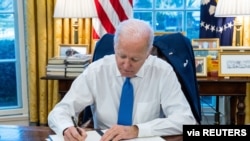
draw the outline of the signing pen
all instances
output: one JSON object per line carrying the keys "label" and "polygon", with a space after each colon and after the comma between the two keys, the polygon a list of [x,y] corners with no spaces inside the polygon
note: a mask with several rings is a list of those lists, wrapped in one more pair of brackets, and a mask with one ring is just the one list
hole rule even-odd
{"label": "signing pen", "polygon": [[71,116],[72,121],[74,125],[74,126],[80,135],[81,135],[81,132],[77,126],[76,122],[75,121],[74,116]]}
{"label": "signing pen", "polygon": [[104,134],[102,130],[98,129],[96,129],[96,131],[100,136],[104,136],[102,135]]}

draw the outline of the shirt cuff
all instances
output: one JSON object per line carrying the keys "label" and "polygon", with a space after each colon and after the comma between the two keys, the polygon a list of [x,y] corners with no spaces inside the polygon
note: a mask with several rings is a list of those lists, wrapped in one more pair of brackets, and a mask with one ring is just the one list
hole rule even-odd
{"label": "shirt cuff", "polygon": [[149,127],[145,124],[137,124],[138,129],[139,129],[138,133],[138,137],[145,137],[152,136],[152,132],[150,128],[151,127]]}

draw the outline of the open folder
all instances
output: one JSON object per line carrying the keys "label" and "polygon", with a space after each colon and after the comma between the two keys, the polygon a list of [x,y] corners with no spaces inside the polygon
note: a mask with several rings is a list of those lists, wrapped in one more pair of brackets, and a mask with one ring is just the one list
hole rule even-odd
{"label": "open folder", "polygon": [[[86,141],[100,141],[101,137],[100,132],[97,131],[99,130],[93,130],[91,131],[87,131],[87,136]],[[163,138],[159,137],[147,137],[143,138],[139,138],[127,140],[123,140],[126,141],[166,141]],[[63,136],[61,135],[49,135],[49,138],[48,136],[47,141],[64,141]],[[104,132],[106,131],[101,131]]]}

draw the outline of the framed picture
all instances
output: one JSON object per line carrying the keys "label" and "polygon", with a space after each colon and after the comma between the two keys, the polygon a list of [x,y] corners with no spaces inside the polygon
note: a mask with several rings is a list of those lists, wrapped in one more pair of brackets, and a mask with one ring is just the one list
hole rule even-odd
{"label": "framed picture", "polygon": [[89,53],[89,46],[86,44],[63,44],[59,45],[59,56],[63,56],[68,57],[73,56],[84,55]]}
{"label": "framed picture", "polygon": [[234,52],[228,51],[230,52],[220,52],[219,55],[219,76],[241,76],[243,77],[250,76],[250,52]]}
{"label": "framed picture", "polygon": [[198,77],[201,76],[207,76],[207,61],[206,57],[195,57],[195,62],[196,74]]}
{"label": "framed picture", "polygon": [[219,38],[201,38],[199,39],[192,39],[192,45],[194,49],[202,49],[207,50],[211,49],[209,50],[214,49],[219,49]]}
{"label": "framed picture", "polygon": [[220,50],[223,52],[224,51],[232,51],[245,52],[250,51],[250,47],[248,46],[220,46]]}

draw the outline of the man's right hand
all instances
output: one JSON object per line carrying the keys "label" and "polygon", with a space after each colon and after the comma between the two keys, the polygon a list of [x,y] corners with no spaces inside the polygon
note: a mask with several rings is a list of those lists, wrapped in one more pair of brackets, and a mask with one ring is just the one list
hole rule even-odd
{"label": "man's right hand", "polygon": [[87,136],[86,132],[83,128],[77,127],[79,129],[79,133],[77,130],[74,126],[72,126],[68,128],[64,131],[64,140],[67,141],[85,141],[85,140]]}

